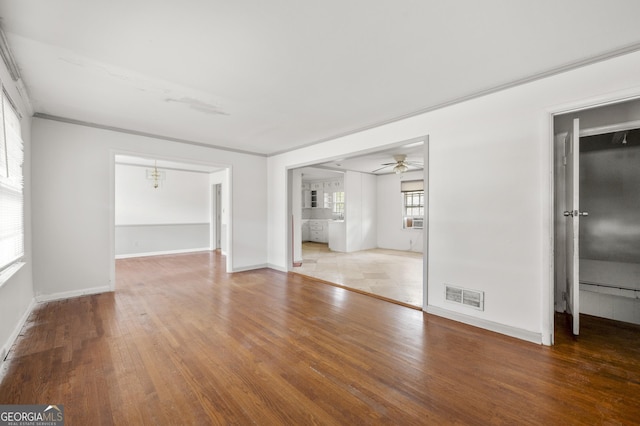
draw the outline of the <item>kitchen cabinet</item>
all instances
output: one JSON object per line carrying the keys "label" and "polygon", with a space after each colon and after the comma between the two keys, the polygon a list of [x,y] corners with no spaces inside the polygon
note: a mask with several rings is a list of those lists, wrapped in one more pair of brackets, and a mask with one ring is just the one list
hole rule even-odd
{"label": "kitchen cabinet", "polygon": [[311,202],[311,206],[312,208],[323,207],[324,198],[324,194],[323,190],[319,189],[317,190],[311,190],[310,192]]}
{"label": "kitchen cabinet", "polygon": [[302,194],[302,208],[311,208],[312,206],[312,202],[311,191],[307,189],[303,189]]}
{"label": "kitchen cabinet", "polygon": [[[303,208],[323,208],[332,209],[333,205],[333,192],[343,192],[344,188],[343,179],[337,180],[325,181],[305,182],[302,184],[303,198]],[[305,191],[309,190],[309,196],[310,200],[307,206],[306,199],[307,196]]]}
{"label": "kitchen cabinet", "polygon": [[342,252],[346,252],[346,227],[344,221],[331,221],[328,223],[329,232],[328,241],[330,251]]}
{"label": "kitchen cabinet", "polygon": [[302,233],[301,231],[302,237],[302,241],[309,241],[310,239],[310,228],[309,221],[305,220],[303,220],[302,223]]}
{"label": "kitchen cabinet", "polygon": [[317,242],[322,243],[328,243],[328,220],[309,220],[309,241]]}

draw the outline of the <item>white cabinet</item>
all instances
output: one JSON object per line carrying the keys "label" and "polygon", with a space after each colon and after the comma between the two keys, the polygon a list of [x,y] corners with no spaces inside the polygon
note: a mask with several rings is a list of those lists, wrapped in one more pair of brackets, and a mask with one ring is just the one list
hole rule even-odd
{"label": "white cabinet", "polygon": [[328,242],[328,220],[309,220],[309,241],[324,243]]}
{"label": "white cabinet", "polygon": [[[302,182],[303,202],[303,208],[323,208],[332,209],[333,205],[333,194],[336,192],[342,192],[344,187],[342,179],[335,179],[337,180],[326,181]],[[305,191],[309,191],[309,202],[307,205],[306,198],[307,196]]]}
{"label": "white cabinet", "polygon": [[331,221],[328,223],[329,227],[329,234],[328,238],[329,248],[331,251],[342,252],[346,252],[346,230],[344,221]]}
{"label": "white cabinet", "polygon": [[302,241],[309,241],[310,239],[310,228],[309,221],[304,220],[303,222],[302,220],[302,233],[301,231],[302,237]]}
{"label": "white cabinet", "polygon": [[311,203],[311,207],[313,208],[322,207],[323,205],[324,193],[322,189],[314,190],[312,189],[310,192]]}
{"label": "white cabinet", "polygon": [[312,206],[312,202],[311,191],[307,189],[302,191],[302,208],[311,208]]}

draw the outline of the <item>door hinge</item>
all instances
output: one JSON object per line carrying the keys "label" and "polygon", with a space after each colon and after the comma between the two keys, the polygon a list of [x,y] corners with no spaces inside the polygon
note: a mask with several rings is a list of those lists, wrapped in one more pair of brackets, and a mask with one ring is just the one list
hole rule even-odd
{"label": "door hinge", "polygon": [[565,156],[563,156],[563,165],[566,166],[567,164],[567,157]]}

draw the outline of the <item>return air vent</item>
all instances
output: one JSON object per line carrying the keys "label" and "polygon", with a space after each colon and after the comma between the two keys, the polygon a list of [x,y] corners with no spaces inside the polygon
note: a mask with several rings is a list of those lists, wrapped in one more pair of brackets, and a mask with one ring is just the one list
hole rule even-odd
{"label": "return air vent", "polygon": [[475,290],[466,289],[445,284],[445,299],[450,302],[465,305],[480,310],[484,311],[484,292]]}

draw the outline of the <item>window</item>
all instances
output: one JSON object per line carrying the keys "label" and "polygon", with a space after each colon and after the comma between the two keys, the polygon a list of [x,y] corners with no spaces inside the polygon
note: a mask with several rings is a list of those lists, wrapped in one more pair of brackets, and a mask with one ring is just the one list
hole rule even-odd
{"label": "window", "polygon": [[3,91],[2,98],[2,120],[0,120],[0,270],[4,270],[24,255],[24,227],[23,204],[23,175],[22,171],[23,159],[23,143],[21,137],[20,118]]}
{"label": "window", "polygon": [[424,224],[424,184],[422,180],[417,181],[401,181],[401,191],[403,195],[403,229],[422,229]]}
{"label": "window", "polygon": [[345,196],[344,192],[334,192],[333,195],[333,213],[335,214],[344,215],[345,207]]}

